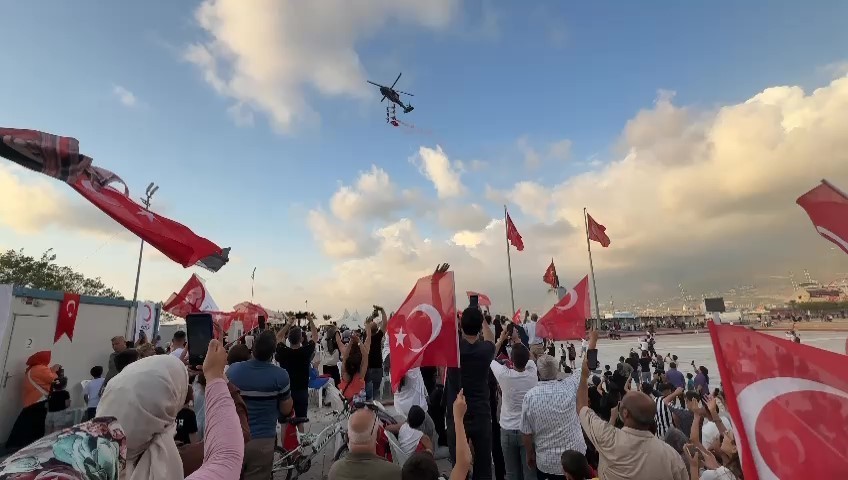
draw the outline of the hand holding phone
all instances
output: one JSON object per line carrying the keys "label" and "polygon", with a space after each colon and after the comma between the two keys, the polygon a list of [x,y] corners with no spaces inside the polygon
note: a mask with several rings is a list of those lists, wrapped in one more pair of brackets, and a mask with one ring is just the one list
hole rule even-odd
{"label": "hand holding phone", "polygon": [[186,316],[186,325],[188,344],[188,362],[190,366],[198,366],[202,365],[206,357],[209,345],[213,338],[213,322],[211,314],[207,313],[194,313]]}

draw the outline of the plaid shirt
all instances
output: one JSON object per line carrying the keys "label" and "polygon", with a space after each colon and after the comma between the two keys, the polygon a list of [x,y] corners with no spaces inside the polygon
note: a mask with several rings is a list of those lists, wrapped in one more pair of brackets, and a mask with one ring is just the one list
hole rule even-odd
{"label": "plaid shirt", "polygon": [[578,367],[572,375],[563,380],[541,381],[525,395],[522,406],[522,420],[521,431],[525,434],[532,434],[534,438],[537,468],[545,474],[564,475],[561,462],[561,455],[566,450],[574,450],[585,454],[587,448],[576,409],[576,398],[582,367]]}

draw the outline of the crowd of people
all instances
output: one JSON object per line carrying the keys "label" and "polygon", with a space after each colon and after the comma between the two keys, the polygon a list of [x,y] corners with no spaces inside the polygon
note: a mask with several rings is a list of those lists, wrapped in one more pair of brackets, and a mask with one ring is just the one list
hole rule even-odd
{"label": "crowd of people", "polygon": [[332,464],[329,480],[441,478],[437,458],[447,457],[451,464],[450,479],[546,480],[551,479],[742,479],[742,474],[731,423],[718,390],[710,391],[709,370],[691,363],[692,372],[683,372],[677,355],[657,353],[655,336],[648,332],[626,358],[621,356],[615,366],[598,364],[598,331],[591,330],[578,346],[570,341],[558,344],[536,336],[537,316],[528,314],[522,323],[469,306],[458,318],[460,368],[422,367],[407,371],[393,397],[395,421],[386,421],[371,401],[380,398],[389,364],[386,311],[377,305],[362,329],[352,330],[331,324],[319,329],[311,318],[303,328],[293,318],[280,328],[258,331],[231,343],[211,342],[203,365],[189,365],[185,331],[177,331],[166,347],[158,337],[133,342],[115,336],[106,369],[95,365],[84,388],[85,418],[76,425],[68,411],[70,399],[62,366],[50,364],[49,352],[39,352],[29,359],[22,394],[24,405],[5,447],[13,453],[0,464],[0,478],[271,479],[275,446],[282,444],[280,425],[290,423],[302,430],[309,412],[309,390],[317,380],[330,384],[329,390],[354,410],[346,424],[347,454]]}

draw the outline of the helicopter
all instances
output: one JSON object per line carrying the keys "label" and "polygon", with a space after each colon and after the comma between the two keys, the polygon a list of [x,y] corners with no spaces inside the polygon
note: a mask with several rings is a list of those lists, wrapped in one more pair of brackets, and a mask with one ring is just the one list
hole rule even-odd
{"label": "helicopter", "polygon": [[408,113],[415,109],[411,104],[404,105],[400,98],[399,94],[414,96],[414,95],[406,92],[394,90],[394,87],[402,75],[401,71],[391,87],[387,87],[368,80],[367,82],[378,87],[382,96],[381,102],[387,98],[392,102],[403,108],[403,113]]}

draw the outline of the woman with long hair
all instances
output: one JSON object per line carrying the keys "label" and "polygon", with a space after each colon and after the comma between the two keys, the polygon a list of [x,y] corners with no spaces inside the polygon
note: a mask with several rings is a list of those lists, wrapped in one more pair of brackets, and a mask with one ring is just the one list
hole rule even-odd
{"label": "woman with long hair", "polygon": [[345,348],[342,349],[342,359],[343,369],[341,373],[341,380],[339,387],[343,397],[350,402],[357,396],[365,397],[365,389],[366,385],[365,380],[368,368],[368,355],[370,350],[372,335],[372,322],[370,319],[365,325],[366,339],[362,342],[357,334],[353,334],[350,341]]}
{"label": "woman with long hair", "polygon": [[6,443],[6,451],[16,451],[37,440],[45,435],[45,423],[48,411],[47,406],[48,398],[52,383],[58,377],[57,373],[62,369],[60,365],[49,366],[51,355],[51,351],[40,351],[29,357],[26,362],[26,368],[22,385],[22,399],[23,407],[14,424]]}
{"label": "woman with long hair", "polygon": [[340,349],[339,347],[342,343],[341,334],[336,327],[331,325],[327,329],[321,342],[321,356],[322,374],[329,375],[333,378],[336,388],[340,385],[341,379],[338,364],[340,360]]}

